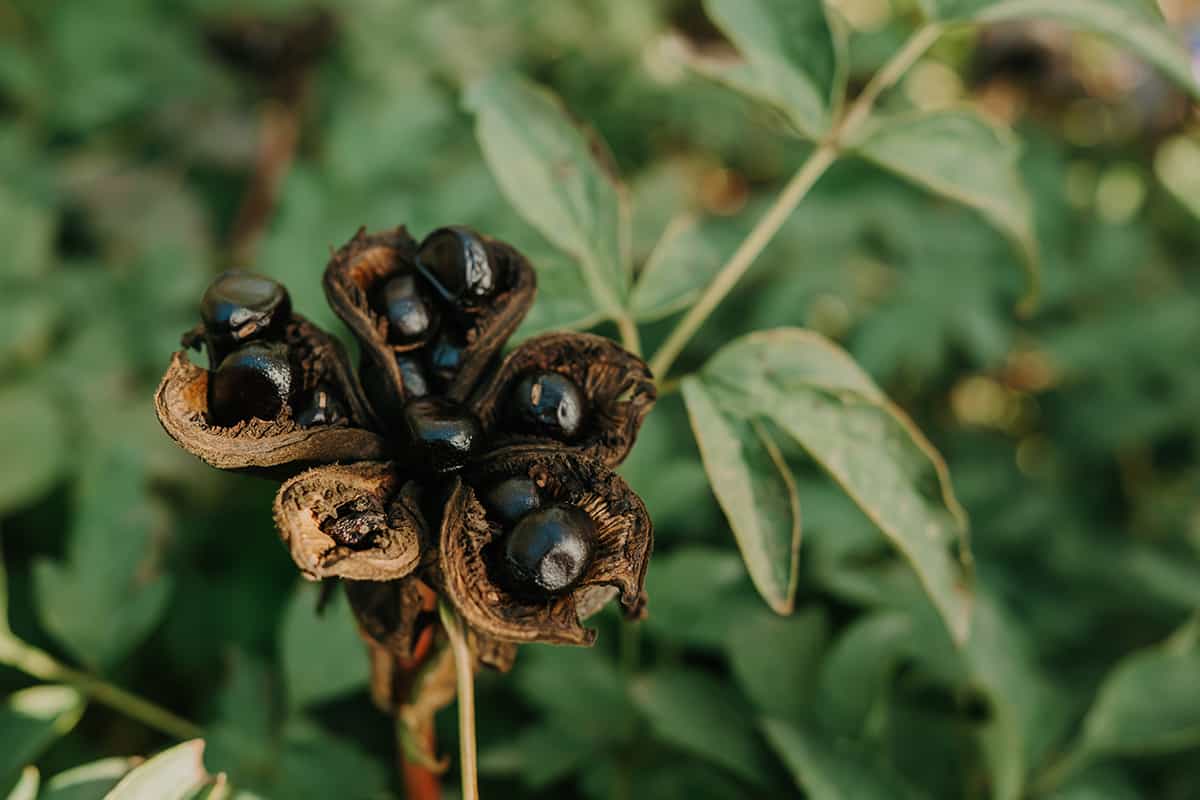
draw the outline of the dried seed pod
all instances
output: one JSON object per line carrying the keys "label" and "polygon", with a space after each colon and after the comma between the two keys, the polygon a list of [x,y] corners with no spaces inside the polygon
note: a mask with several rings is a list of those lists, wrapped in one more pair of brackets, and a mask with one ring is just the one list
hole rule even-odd
{"label": "dried seed pod", "polygon": [[[428,673],[427,665],[439,660],[445,647],[437,611],[437,595],[426,583],[414,576],[406,579],[385,582],[348,580],[343,582],[361,633],[370,646],[372,667],[371,692],[376,705],[389,713],[398,707],[427,705],[431,697],[423,692],[427,687],[422,676]],[[479,667],[486,666],[503,672],[510,669],[515,658],[515,645],[472,633],[468,641]],[[454,680],[451,672],[449,701],[454,698]],[[431,711],[439,710],[443,705],[436,705]]]}
{"label": "dried seed pod", "polygon": [[[319,424],[305,415],[298,415],[285,403],[273,420],[252,418],[226,427],[216,424],[209,412],[209,372],[191,362],[184,351],[176,353],[155,395],[156,412],[166,432],[183,448],[216,468],[254,471],[282,478],[318,464],[383,458],[384,440],[370,429],[373,423],[342,347],[335,339],[295,314],[282,335],[293,371],[293,396],[309,398],[319,390],[326,391],[343,411],[342,418]],[[185,335],[185,342],[199,342],[203,334],[202,327]]]}
{"label": "dried seed pod", "polygon": [[[468,396],[489,362],[511,335],[533,302],[536,280],[532,267],[514,248],[487,237],[480,237],[497,280],[485,302],[467,309],[446,306],[439,326],[430,326],[423,336],[414,338],[390,336],[387,315],[373,299],[387,282],[399,276],[417,274],[417,245],[403,226],[370,236],[363,230],[334,254],[324,273],[324,288],[331,307],[360,340],[366,361],[362,369],[376,371],[381,405],[402,404],[413,393],[406,392],[402,364],[397,363],[396,355],[417,350],[434,350],[434,342],[455,342],[454,363],[450,363],[445,346],[439,349],[437,363],[430,362],[430,377],[441,377],[441,393],[460,402]],[[376,409],[381,415],[390,417],[395,408]]]}
{"label": "dried seed pod", "polygon": [[[596,634],[580,625],[581,613],[594,613],[602,589],[613,586],[628,616],[639,616],[644,606],[643,584],[653,539],[651,521],[640,499],[615,472],[580,453],[555,445],[524,444],[496,450],[471,466],[464,479],[453,487],[443,517],[440,542],[442,588],[474,631],[504,641],[591,644]],[[527,477],[535,483],[545,504],[568,504],[588,514],[595,529],[594,556],[571,592],[536,599],[509,592],[501,569],[508,524],[489,516],[473,487],[490,487],[513,477]]]}
{"label": "dried seed pod", "polygon": [[653,378],[646,363],[603,336],[573,333],[551,333],[529,339],[505,358],[495,375],[471,399],[487,433],[501,444],[539,438],[554,438],[613,467],[623,460],[633,445],[642,422],[657,397]]}
{"label": "dried seed pod", "polygon": [[402,486],[395,470],[390,463],[364,462],[356,464],[318,467],[301,474],[284,483],[277,494],[274,507],[276,525],[295,562],[305,576],[315,580],[331,577],[347,578],[360,581],[391,581],[408,576],[417,568],[420,557],[420,542],[424,524],[417,501],[417,486],[411,482]]}
{"label": "dried seed pod", "polygon": [[436,597],[424,583],[414,578],[382,582],[376,581],[348,580],[344,582],[346,593],[362,632],[367,638],[381,646],[395,659],[405,663],[413,661],[418,637],[437,622]]}
{"label": "dried seed pod", "polygon": [[[361,344],[363,361],[361,367],[364,383],[379,384],[370,396],[374,405],[383,406],[380,398],[394,398],[401,406],[405,396],[403,376],[396,362],[396,353],[418,349],[433,331],[398,346],[389,342],[390,326],[385,308],[380,308],[377,300],[390,280],[408,275],[415,277],[415,256],[417,244],[402,226],[370,236],[361,228],[352,240],[334,254],[327,266],[323,278],[324,291],[331,308],[347,325]],[[381,407],[374,410],[381,416],[390,416],[391,408]]]}

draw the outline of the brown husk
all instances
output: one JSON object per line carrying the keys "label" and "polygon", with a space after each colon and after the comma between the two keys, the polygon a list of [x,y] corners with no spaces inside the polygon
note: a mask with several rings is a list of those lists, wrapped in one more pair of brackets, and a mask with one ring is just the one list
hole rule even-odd
{"label": "brown husk", "polygon": [[[427,341],[397,347],[387,342],[387,320],[370,307],[371,291],[382,281],[394,275],[414,272],[417,244],[403,225],[377,234],[367,234],[363,228],[331,258],[323,278],[325,293],[332,308],[359,339],[364,354],[383,377],[390,393],[402,402],[405,397],[402,375],[395,361],[395,353],[423,348]],[[509,245],[484,236],[490,256],[499,262],[505,279],[498,292],[471,314],[471,327],[461,333],[465,342],[462,366],[443,394],[460,402],[467,397],[491,360],[516,329],[532,304],[536,290],[536,277],[529,262]],[[443,325],[452,315],[449,309],[441,308]]]}
{"label": "brown husk", "polygon": [[[613,586],[628,617],[640,617],[645,603],[643,585],[653,539],[652,525],[643,503],[616,473],[579,453],[552,445],[518,445],[492,452],[453,487],[443,518],[440,541],[442,589],[474,631],[504,641],[588,645],[594,641],[595,632],[580,625],[580,612],[595,613],[598,587]],[[579,506],[595,520],[599,538],[596,556],[576,590],[541,603],[515,598],[494,580],[488,564],[494,554],[490,548],[506,532],[487,516],[474,491],[514,475],[527,475],[540,487],[544,503],[567,502]]]}
{"label": "brown husk", "polygon": [[536,437],[505,432],[508,401],[515,381],[529,371],[554,371],[569,377],[582,391],[588,401],[587,422],[577,439],[562,443],[613,467],[622,462],[632,447],[643,420],[656,400],[656,389],[649,366],[608,338],[582,333],[549,333],[529,339],[506,357],[497,372],[477,393],[471,403],[493,440],[499,445],[536,441]]}
{"label": "brown husk", "polygon": [[[318,464],[381,458],[384,454],[384,441],[369,429],[370,416],[341,344],[304,319],[296,315],[287,328],[285,343],[301,371],[303,392],[312,391],[320,382],[334,387],[350,418],[347,422],[303,428],[296,424],[287,404],[275,420],[268,421],[254,418],[226,428],[209,423],[207,416],[208,371],[192,363],[185,351],[176,351],[155,395],[155,409],[165,432],[184,449],[216,468],[253,471],[282,479]],[[185,341],[196,341],[202,335],[202,328],[185,335]]]}
{"label": "brown husk", "polygon": [[[408,576],[419,566],[421,534],[425,526],[417,501],[417,485],[411,482],[402,485],[391,463],[365,462],[346,466],[325,466],[310,470],[287,481],[277,493],[274,506],[275,520],[281,536],[305,577],[314,580],[335,577],[364,581],[391,581]],[[322,529],[322,524],[336,517],[336,509],[361,498],[368,498],[386,511],[387,525],[364,548],[352,548],[338,543]]]}

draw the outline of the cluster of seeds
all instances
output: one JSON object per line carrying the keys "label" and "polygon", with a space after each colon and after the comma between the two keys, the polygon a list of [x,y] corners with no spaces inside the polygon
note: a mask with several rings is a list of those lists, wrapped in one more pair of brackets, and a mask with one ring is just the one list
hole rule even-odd
{"label": "cluster of seeds", "polygon": [[364,633],[383,656],[373,658],[380,704],[390,704],[388,670],[410,663],[436,621],[428,598],[441,594],[464,616],[479,662],[504,667],[513,643],[529,641],[588,643],[593,635],[579,620],[614,593],[631,616],[642,612],[642,585],[653,534],[643,504],[611,469],[625,458],[654,399],[654,383],[644,362],[607,339],[584,334],[547,334],[528,340],[506,356],[500,352],[533,301],[537,277],[516,249],[464,227],[436,229],[418,244],[402,227],[372,235],[361,232],[332,257],[322,280],[331,306],[358,339],[360,360],[354,369],[337,341],[294,312],[286,288],[267,278],[236,270],[218,275],[201,300],[202,325],[184,337],[185,344],[207,350],[207,371],[177,353],[155,400],[164,427],[182,446],[214,465],[284,479],[275,503],[276,522],[297,565],[309,579],[341,578]]}
{"label": "cluster of seeds", "polygon": [[542,504],[539,488],[534,480],[526,477],[511,477],[498,482],[484,494],[483,501],[488,513],[509,530],[501,540],[503,557],[496,559],[496,568],[502,582],[516,595],[528,598],[558,595],[575,587],[592,561],[596,545],[596,527],[591,517],[577,506],[566,503]]}
{"label": "cluster of seeds", "polygon": [[345,410],[331,384],[320,383],[306,390],[296,351],[288,342],[288,330],[293,321],[290,296],[285,287],[269,278],[251,273],[236,270],[222,273],[208,287],[201,301],[202,334],[211,373],[208,383],[208,419],[213,425],[228,427],[253,418],[275,420],[288,409],[298,426],[305,428],[336,423],[346,418]]}

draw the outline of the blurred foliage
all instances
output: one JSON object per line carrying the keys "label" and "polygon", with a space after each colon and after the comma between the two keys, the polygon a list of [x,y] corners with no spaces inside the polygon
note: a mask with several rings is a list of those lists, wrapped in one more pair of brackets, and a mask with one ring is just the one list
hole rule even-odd
{"label": "blurred foliage", "polygon": [[[970,642],[957,648],[908,562],[790,439],[813,419],[771,415],[762,431],[727,413],[728,435],[771,440],[788,478],[756,507],[765,518],[797,496],[803,526],[796,574],[750,578],[705,472],[681,393],[663,396],[623,472],[649,504],[658,537],[648,580],[650,616],[634,639],[606,612],[594,651],[525,647],[511,676],[482,675],[477,686],[483,796],[608,798],[917,797],[1193,798],[1200,795],[1200,642],[1200,362],[1199,131],[1187,97],[1161,76],[1187,69],[1153,47],[1148,0],[1108,0],[1084,32],[954,29],[884,99],[886,113],[947,120],[967,106],[1017,126],[1029,218],[993,172],[974,172],[972,138],[938,126],[947,159],[925,163],[892,140],[861,144],[867,160],[836,163],[682,355],[677,369],[720,410],[739,387],[714,385],[710,355],[756,329],[801,325],[838,342],[941,451],[971,522],[975,597]],[[273,532],[270,483],[215,473],[176,450],[154,421],[151,393],[210,276],[248,254],[256,268],[288,283],[300,312],[343,333],[322,299],[319,277],[328,253],[357,230],[406,223],[417,235],[459,221],[515,243],[539,266],[540,297],[522,332],[600,324],[590,288],[634,270],[631,302],[650,353],[812,149],[794,133],[823,123],[828,87],[844,79],[854,91],[895,51],[922,12],[968,13],[975,0],[844,0],[837,32],[850,69],[839,78],[829,52],[811,53],[820,82],[770,72],[752,102],[687,66],[692,48],[729,48],[699,3],[686,0],[339,2],[329,47],[309,66],[284,65],[289,85],[214,48],[212,31],[246,16],[296,20],[302,0],[0,0],[0,430],[0,518],[10,624],[18,637],[197,722],[206,736],[205,765],[261,798],[394,797],[392,724],[369,704],[364,653],[340,601],[320,616]],[[194,745],[178,746],[131,773],[128,756],[163,750],[168,738],[68,688],[36,685],[20,671],[0,667],[0,788],[48,798],[91,798],[175,771],[193,790],[210,782]],[[626,242],[604,237],[625,211],[600,174],[575,177],[609,217],[554,218],[542,187],[560,185],[489,150],[489,142],[555,128],[550,95],[512,96],[501,75],[522,74],[547,87],[606,143],[632,203]],[[248,189],[279,161],[269,134],[282,115],[299,133],[275,202],[246,235]],[[1039,247],[1044,298],[1031,317],[1015,313],[1025,282],[1008,236]],[[764,30],[735,16],[749,5],[711,2],[713,16],[742,49]],[[771,582],[795,592],[791,616],[775,616],[753,588]],[[1153,72],[1094,34],[1133,38],[1165,73]],[[442,715],[440,749],[455,753],[453,718]],[[947,170],[971,185],[945,192]]]}

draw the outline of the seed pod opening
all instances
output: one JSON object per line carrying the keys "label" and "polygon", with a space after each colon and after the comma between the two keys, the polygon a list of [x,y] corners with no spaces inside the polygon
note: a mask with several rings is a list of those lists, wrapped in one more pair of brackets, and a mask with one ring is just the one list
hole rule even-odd
{"label": "seed pod opening", "polygon": [[348,578],[359,581],[391,581],[408,576],[417,568],[420,557],[420,542],[424,525],[417,500],[418,490],[414,483],[402,484],[391,463],[365,462],[346,466],[325,466],[310,470],[285,482],[277,494],[274,507],[276,525],[295,562],[305,576],[314,580],[332,577]]}
{"label": "seed pod opening", "polygon": [[[531,265],[513,248],[484,236],[475,236],[476,249],[482,248],[492,279],[488,292],[473,305],[464,306],[447,298],[444,286],[431,282],[428,270],[418,269],[417,244],[402,226],[375,235],[360,230],[352,240],[335,253],[324,273],[324,288],[331,306],[361,342],[363,382],[375,386],[371,399],[380,418],[393,418],[407,399],[432,390],[461,402],[467,397],[491,359],[517,327],[533,301],[536,283]],[[418,373],[421,386],[410,390],[405,380]]]}
{"label": "seed pod opening", "polygon": [[[504,641],[521,642],[534,641],[583,645],[592,643],[596,633],[580,625],[581,615],[593,614],[606,586],[614,588],[627,615],[637,617],[644,607],[643,583],[653,540],[652,524],[642,502],[616,473],[594,460],[561,446],[528,444],[502,448],[473,465],[452,490],[444,513],[440,537],[441,581],[445,592],[473,630]],[[577,508],[588,515],[595,530],[594,551],[583,574],[569,592],[534,598],[510,591],[503,573],[504,546],[513,526],[485,508],[479,497],[485,489],[515,477],[526,477],[537,485],[544,505],[561,504]]]}
{"label": "seed pod opening", "polygon": [[605,337],[574,333],[552,333],[531,338],[507,356],[496,373],[472,398],[486,432],[500,444],[552,438],[614,467],[623,460],[635,442],[640,426],[656,399],[655,383],[646,363]]}
{"label": "seed pod opening", "polygon": [[[292,372],[291,389],[292,403],[280,403],[277,415],[269,421],[252,416],[228,426],[218,424],[222,416],[209,413],[211,373],[190,361],[185,351],[175,353],[155,396],[156,413],[164,429],[182,448],[217,468],[254,471],[274,477],[287,477],[314,465],[343,461],[381,458],[384,454],[384,440],[368,428],[371,424],[368,411],[341,344],[297,314],[286,327],[279,347],[286,348]],[[338,410],[326,416],[308,415],[308,405],[323,391],[328,405]],[[204,329],[199,328],[185,336],[185,341],[200,342]]]}

